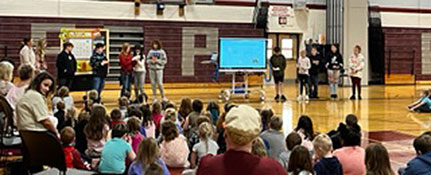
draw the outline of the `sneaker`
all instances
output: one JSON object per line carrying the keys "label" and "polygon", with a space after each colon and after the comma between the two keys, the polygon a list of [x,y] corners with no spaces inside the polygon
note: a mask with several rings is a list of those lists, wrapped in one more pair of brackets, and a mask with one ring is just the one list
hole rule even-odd
{"label": "sneaker", "polygon": [[338,96],[337,94],[334,94],[334,97],[335,99],[339,97]]}
{"label": "sneaker", "polygon": [[283,94],[281,97],[282,102],[285,102],[287,99]]}
{"label": "sneaker", "polygon": [[362,98],[359,94],[358,99],[361,100],[362,100]]}
{"label": "sneaker", "polygon": [[299,95],[297,98],[297,101],[302,101],[302,96]]}
{"label": "sneaker", "polygon": [[350,98],[350,100],[355,100],[356,99],[354,95],[353,94]]}
{"label": "sneaker", "polygon": [[306,95],[304,99],[307,101],[309,100],[309,96]]}
{"label": "sneaker", "polygon": [[276,101],[278,101],[280,98],[281,97],[277,94],[274,99]]}

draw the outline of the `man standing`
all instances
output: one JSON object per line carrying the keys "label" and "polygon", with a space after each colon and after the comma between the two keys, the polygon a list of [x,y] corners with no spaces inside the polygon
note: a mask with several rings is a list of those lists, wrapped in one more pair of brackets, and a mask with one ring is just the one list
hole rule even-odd
{"label": "man standing", "polygon": [[312,47],[311,51],[311,55],[309,57],[311,61],[311,68],[309,71],[311,83],[310,90],[310,98],[318,99],[318,94],[319,72],[319,68],[321,59],[320,55],[317,50],[316,47]]}
{"label": "man standing", "polygon": [[77,64],[76,60],[73,54],[72,53],[73,47],[74,47],[72,43],[68,42],[67,42],[63,44],[63,50],[57,57],[56,66],[58,70],[58,76],[57,74],[58,82],[58,88],[62,86],[67,86],[70,90],[72,87],[72,85],[76,70]]}
{"label": "man standing", "polygon": [[261,130],[261,121],[259,113],[253,108],[247,105],[240,105],[237,107],[233,107],[227,114],[225,120],[225,131],[224,136],[227,148],[227,152],[217,155],[208,155],[202,158],[196,173],[198,175],[237,175],[241,174],[252,175],[260,175],[264,174],[273,175],[287,175],[287,172],[283,168],[279,162],[272,158],[266,157],[261,157],[251,154],[252,146],[252,141],[258,137]]}

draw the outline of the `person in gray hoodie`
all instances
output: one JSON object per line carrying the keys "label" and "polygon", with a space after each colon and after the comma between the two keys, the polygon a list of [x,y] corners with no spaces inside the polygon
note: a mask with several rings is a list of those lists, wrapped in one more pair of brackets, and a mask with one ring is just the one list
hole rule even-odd
{"label": "person in gray hoodie", "polygon": [[149,76],[150,81],[153,94],[153,101],[157,101],[156,91],[157,85],[159,90],[163,101],[167,101],[167,100],[164,93],[163,80],[163,70],[165,66],[167,63],[167,58],[166,53],[162,48],[162,46],[160,42],[156,40],[155,40],[151,42],[151,50],[148,52],[147,61]]}

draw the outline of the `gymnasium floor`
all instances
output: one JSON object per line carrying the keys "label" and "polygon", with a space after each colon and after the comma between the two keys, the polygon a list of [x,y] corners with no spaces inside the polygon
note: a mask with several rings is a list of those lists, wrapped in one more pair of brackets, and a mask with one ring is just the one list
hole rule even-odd
{"label": "gymnasium floor", "polygon": [[[234,96],[231,100],[237,103],[245,103],[257,108],[265,106],[271,106],[275,111],[276,115],[283,117],[283,128],[284,132],[288,133],[296,126],[296,122],[300,115],[305,114],[309,115],[313,121],[315,132],[327,132],[336,128],[346,115],[352,113],[357,115],[360,120],[359,122],[363,130],[363,146],[373,142],[380,142],[384,144],[390,152],[391,160],[394,170],[403,165],[416,154],[411,143],[415,136],[425,131],[430,130],[431,124],[431,115],[427,114],[412,113],[406,110],[406,106],[418,98],[418,90],[431,88],[431,86],[373,86],[363,87],[362,100],[348,100],[351,94],[351,90],[349,87],[339,88],[339,95],[340,99],[332,101],[328,98],[328,90],[327,86],[320,86],[319,93],[320,99],[307,102],[296,102],[297,90],[297,86],[292,84],[283,87],[289,101],[282,103],[277,103],[273,100],[274,94],[273,86],[264,86],[263,88],[266,94],[265,104],[260,102],[257,95],[252,95],[249,100],[242,97],[244,96]],[[217,100],[222,108],[224,102],[218,99],[218,94],[222,88],[216,85],[202,85],[199,87],[188,86],[182,87],[166,84],[166,93],[167,97],[178,105],[182,97],[188,97],[192,99],[198,98],[204,101],[205,104],[212,100]],[[105,103],[109,110],[117,106],[117,100],[119,96],[119,90],[114,86],[107,85],[107,89],[112,89],[104,91],[102,95]],[[77,103],[77,107],[82,106],[82,98],[83,92],[73,92],[72,95]],[[146,87],[147,94],[151,94],[150,88]]]}

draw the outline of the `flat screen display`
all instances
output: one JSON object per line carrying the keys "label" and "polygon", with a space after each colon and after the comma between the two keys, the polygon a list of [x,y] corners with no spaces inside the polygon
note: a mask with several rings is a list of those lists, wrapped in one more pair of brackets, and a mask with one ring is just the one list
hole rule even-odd
{"label": "flat screen display", "polygon": [[266,39],[254,38],[220,38],[220,52],[219,65],[221,69],[266,69]]}

